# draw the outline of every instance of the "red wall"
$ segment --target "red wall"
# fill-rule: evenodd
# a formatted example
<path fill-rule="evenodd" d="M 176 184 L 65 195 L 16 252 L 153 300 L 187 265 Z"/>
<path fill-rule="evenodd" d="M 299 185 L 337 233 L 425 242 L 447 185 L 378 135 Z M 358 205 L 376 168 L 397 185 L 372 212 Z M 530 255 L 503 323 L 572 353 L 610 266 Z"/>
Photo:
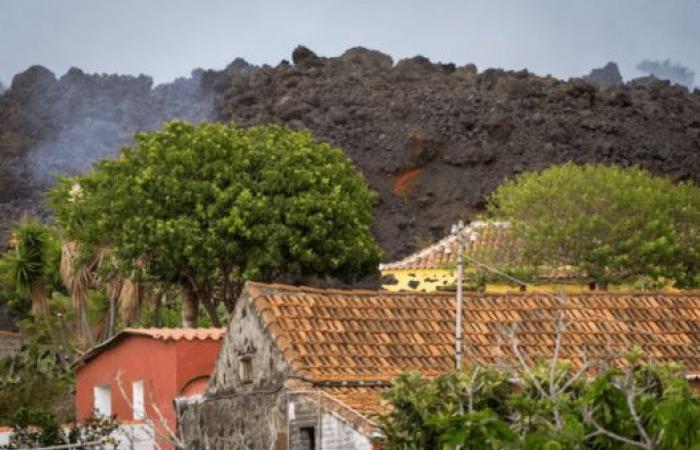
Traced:
<path fill-rule="evenodd" d="M 171 430 L 176 430 L 173 401 L 187 384 L 194 379 L 211 375 L 222 341 L 208 340 L 163 340 L 142 336 L 126 335 L 79 368 L 76 375 L 76 409 L 78 420 L 82 420 L 92 414 L 94 405 L 93 390 L 95 386 L 109 384 L 111 388 L 112 414 L 122 421 L 133 421 L 133 412 L 118 387 L 115 378 L 120 369 L 122 385 L 130 403 L 132 394 L 132 383 L 136 381 L 144 381 L 144 399 L 146 407 L 146 415 L 158 424 L 158 416 L 153 405 L 157 406 Z"/>
<path fill-rule="evenodd" d="M 177 374 L 176 378 L 177 392 L 178 396 L 182 394 L 182 390 L 192 381 L 203 376 L 209 377 L 213 372 L 216 359 L 223 341 L 223 339 L 218 341 L 212 340 L 179 340 L 177 343 L 177 361 L 176 366 Z"/>

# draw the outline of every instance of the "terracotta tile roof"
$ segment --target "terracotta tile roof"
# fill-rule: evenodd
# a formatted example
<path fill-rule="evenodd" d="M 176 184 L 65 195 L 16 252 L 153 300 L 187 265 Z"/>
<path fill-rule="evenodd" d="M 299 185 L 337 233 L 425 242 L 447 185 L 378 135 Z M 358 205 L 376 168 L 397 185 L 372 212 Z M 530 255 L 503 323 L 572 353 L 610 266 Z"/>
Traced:
<path fill-rule="evenodd" d="M 510 230 L 510 224 L 506 222 L 488 222 L 474 221 L 462 229 L 463 241 L 465 245 L 465 255 L 487 263 L 501 266 L 506 265 L 517 257 L 517 250 L 513 245 L 513 239 Z M 401 260 L 380 265 L 380 271 L 385 270 L 444 269 L 455 265 L 458 246 L 457 236 L 449 235 L 441 240 Z"/>
<path fill-rule="evenodd" d="M 73 367 L 80 367 L 84 364 L 115 344 L 126 336 L 143 336 L 165 341 L 174 341 L 185 340 L 189 341 L 198 340 L 220 340 L 226 335 L 226 328 L 126 328 L 118 333 L 110 339 L 99 344 L 86 351 L 73 363 Z"/>
<path fill-rule="evenodd" d="M 220 340 L 225 336 L 226 328 L 127 328 L 120 333 L 130 335 L 140 335 L 162 340 L 173 340 L 177 341 L 182 339 L 190 341 L 195 340 Z"/>
<path fill-rule="evenodd" d="M 263 323 L 289 362 L 295 374 L 319 386 L 335 383 L 348 387 L 380 382 L 389 382 L 397 375 L 408 370 L 418 370 L 428 376 L 434 376 L 451 369 L 454 364 L 454 342 L 455 302 L 452 294 L 375 291 L 343 291 L 248 283 L 246 290 L 260 313 Z M 700 374 L 700 293 L 592 293 L 567 294 L 566 300 L 546 294 L 465 294 L 464 320 L 465 358 L 479 363 L 499 366 L 514 362 L 514 355 L 506 333 L 516 332 L 522 351 L 532 360 L 551 357 L 555 343 L 555 318 L 561 313 L 568 323 L 562 339 L 561 358 L 580 364 L 585 352 L 589 359 L 611 351 L 624 351 L 635 345 L 643 348 L 647 359 L 660 362 L 673 361 L 684 363 L 690 374 Z"/>
<path fill-rule="evenodd" d="M 389 411 L 389 404 L 382 399 L 382 393 L 385 387 L 359 387 L 352 386 L 348 387 L 324 387 L 316 388 L 362 415 L 370 419 L 377 414 L 382 414 Z"/>

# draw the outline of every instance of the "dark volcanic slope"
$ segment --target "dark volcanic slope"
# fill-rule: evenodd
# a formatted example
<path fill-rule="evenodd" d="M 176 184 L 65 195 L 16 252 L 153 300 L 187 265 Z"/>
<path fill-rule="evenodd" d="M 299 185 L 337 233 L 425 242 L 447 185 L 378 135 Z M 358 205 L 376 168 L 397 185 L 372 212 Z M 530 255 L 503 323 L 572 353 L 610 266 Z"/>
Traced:
<path fill-rule="evenodd" d="M 283 63 L 276 67 L 252 67 L 239 60 L 224 71 L 200 73 L 191 98 L 175 88 L 159 93 L 147 83 L 137 89 L 139 79 L 129 79 L 135 85 L 109 97 L 104 91 L 79 89 L 57 96 L 50 90 L 39 91 L 16 80 L 0 101 L 0 165 L 5 157 L 5 167 L 17 167 L 18 159 L 36 164 L 51 154 L 47 149 L 36 158 L 25 159 L 36 150 L 37 142 L 50 142 L 50 151 L 66 152 L 51 141 L 64 129 L 61 119 L 39 120 L 44 111 L 59 102 L 79 104 L 105 102 L 129 120 L 111 120 L 125 131 L 148 128 L 165 118 L 179 116 L 199 120 L 208 114 L 186 114 L 213 100 L 213 117 L 246 125 L 275 121 L 294 127 L 306 127 L 321 138 L 343 147 L 381 197 L 376 213 L 375 234 L 386 252 L 385 259 L 392 259 L 442 235 L 454 221 L 483 209 L 484 197 L 506 177 L 566 161 L 614 163 L 624 165 L 639 164 L 658 174 L 700 182 L 700 92 L 691 93 L 655 79 L 641 79 L 627 85 L 597 86 L 578 78 L 570 81 L 491 69 L 478 73 L 473 65 L 461 67 L 431 63 L 421 56 L 393 64 L 390 57 L 374 51 L 353 48 L 338 58 L 321 58 L 300 47 L 293 54 L 294 65 Z M 36 175 L 25 167 L 23 172 L 11 171 L 18 180 L 5 194 L 5 199 L 33 197 L 35 183 L 22 191 L 26 179 Z M 192 102 L 191 108 L 179 101 L 179 115 L 172 110 L 170 96 Z M 79 122 L 95 120 L 91 110 L 79 107 Z M 27 96 L 41 103 L 31 110 Z M 8 155 L 14 155 L 14 164 L 7 164 Z M 77 80 L 91 79 L 81 73 Z M 99 137 L 100 145 L 110 141 Z"/>
<path fill-rule="evenodd" d="M 640 164 L 658 174 L 700 182 L 700 92 L 691 93 L 655 79 L 639 80 L 631 86 L 598 87 L 579 79 L 568 82 L 530 75 L 526 72 L 508 72 L 490 69 L 477 74 L 475 67 L 433 64 L 421 57 L 399 61 L 395 66 L 386 54 L 353 48 L 338 58 L 319 58 L 304 49 L 296 49 L 294 64 L 241 72 L 218 82 L 218 115 L 245 124 L 278 121 L 312 130 L 317 136 L 342 146 L 381 195 L 382 202 L 377 208 L 375 232 L 389 259 L 408 252 L 418 243 L 442 236 L 452 222 L 482 208 L 484 197 L 504 179 L 526 170 L 534 170 L 565 161 L 614 163 L 624 165 Z"/>
<path fill-rule="evenodd" d="M 51 184 L 57 174 L 73 174 L 88 169 L 95 160 L 115 155 L 119 147 L 131 142 L 134 132 L 158 127 L 165 119 L 178 118 L 194 121 L 213 119 L 213 96 L 202 87 L 203 70 L 193 71 L 191 78 L 183 78 L 169 84 L 153 87 L 152 78 L 145 76 L 88 75 L 74 68 L 58 79 L 48 70 L 40 66 L 34 66 L 14 77 L 11 87 L 0 96 L 0 232 L 24 213 L 34 214 L 39 209 L 41 193 Z"/>

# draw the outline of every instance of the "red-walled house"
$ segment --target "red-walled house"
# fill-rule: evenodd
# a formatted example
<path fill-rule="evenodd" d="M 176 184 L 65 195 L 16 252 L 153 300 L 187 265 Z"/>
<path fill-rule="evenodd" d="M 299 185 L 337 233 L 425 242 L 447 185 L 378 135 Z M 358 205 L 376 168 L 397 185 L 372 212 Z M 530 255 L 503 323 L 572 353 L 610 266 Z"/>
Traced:
<path fill-rule="evenodd" d="M 177 397 L 197 395 L 203 392 L 213 369 L 225 332 L 225 328 L 188 329 L 149 328 L 145 329 L 133 328 L 124 330 L 111 339 L 88 351 L 76 362 L 76 411 L 78 420 L 82 420 L 94 413 L 116 416 L 120 421 L 138 421 L 148 417 L 158 426 L 160 422 L 156 406 L 164 418 L 170 430 L 176 430 L 175 415 L 172 401 Z M 166 430 L 156 430 L 156 437 Z M 117 382 L 117 373 L 120 380 L 121 390 Z"/>

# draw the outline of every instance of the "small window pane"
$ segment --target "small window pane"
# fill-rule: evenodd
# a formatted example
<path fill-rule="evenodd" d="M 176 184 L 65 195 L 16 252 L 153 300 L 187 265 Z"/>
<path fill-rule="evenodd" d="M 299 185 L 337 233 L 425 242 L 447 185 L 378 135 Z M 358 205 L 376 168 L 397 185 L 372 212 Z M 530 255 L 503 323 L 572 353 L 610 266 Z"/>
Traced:
<path fill-rule="evenodd" d="M 101 416 L 111 416 L 112 413 L 111 408 L 111 391 L 109 385 L 94 386 L 94 406 L 95 414 Z"/>
<path fill-rule="evenodd" d="M 239 360 L 239 377 L 242 383 L 252 383 L 252 361 L 250 357 L 241 357 Z"/>
<path fill-rule="evenodd" d="M 135 381 L 132 385 L 133 418 L 136 420 L 145 419 L 144 387 L 143 381 Z"/>

